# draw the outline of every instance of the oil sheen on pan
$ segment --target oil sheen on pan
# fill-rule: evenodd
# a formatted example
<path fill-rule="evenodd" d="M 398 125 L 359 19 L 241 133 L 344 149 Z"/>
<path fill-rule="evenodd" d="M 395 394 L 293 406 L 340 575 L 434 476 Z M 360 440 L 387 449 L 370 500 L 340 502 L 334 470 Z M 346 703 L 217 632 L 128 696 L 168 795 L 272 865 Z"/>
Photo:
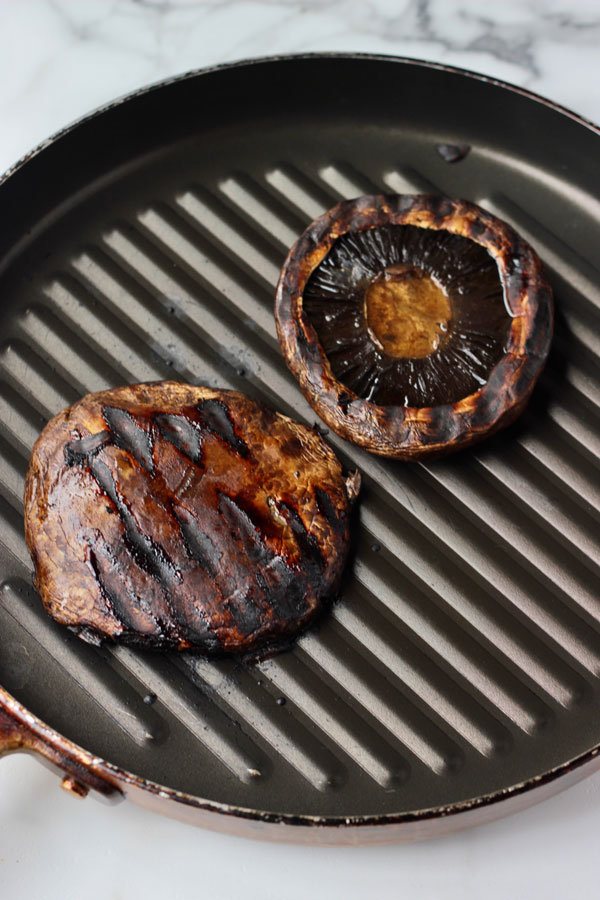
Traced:
<path fill-rule="evenodd" d="M 89 640 L 109 638 L 156 648 L 194 649 L 205 654 L 240 653 L 282 646 L 312 621 L 338 588 L 347 552 L 351 507 L 360 486 L 358 473 L 345 477 L 338 459 L 317 432 L 276 413 L 241 394 L 169 382 L 128 386 L 88 395 L 50 420 L 34 446 L 24 491 L 26 539 L 35 566 L 36 583 L 48 613 Z"/>
<path fill-rule="evenodd" d="M 551 290 L 535 251 L 508 225 L 471 202 L 423 195 L 382 195 L 341 202 L 310 225 L 290 251 L 278 282 L 275 311 L 280 342 L 287 363 L 313 408 L 336 433 L 376 454 L 408 460 L 441 455 L 462 448 L 513 422 L 525 406 L 546 359 L 552 335 L 553 307 Z"/>

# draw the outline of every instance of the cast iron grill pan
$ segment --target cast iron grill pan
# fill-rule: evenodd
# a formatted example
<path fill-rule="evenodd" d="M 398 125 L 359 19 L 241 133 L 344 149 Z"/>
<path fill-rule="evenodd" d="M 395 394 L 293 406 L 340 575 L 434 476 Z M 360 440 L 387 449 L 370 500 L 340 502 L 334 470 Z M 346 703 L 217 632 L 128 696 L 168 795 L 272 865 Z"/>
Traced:
<path fill-rule="evenodd" d="M 0 336 L 0 683 L 23 704 L 68 739 L 137 776 L 208 801 L 288 816 L 377 817 L 457 804 L 526 783 L 600 744 L 599 485 L 599 414 L 598 133 L 593 127 L 526 94 L 465 73 L 405 60 L 335 56 L 262 61 L 198 74 L 141 93 L 79 123 L 21 166 L 0 186 Z M 327 438 L 348 467 L 359 466 L 364 482 L 349 573 L 332 614 L 289 652 L 255 665 L 87 645 L 46 617 L 31 582 L 31 566 L 23 537 L 22 489 L 31 446 L 47 419 L 85 393 L 131 382 L 170 378 L 241 390 L 307 423 L 316 420 L 279 354 L 273 315 L 273 289 L 288 248 L 312 219 L 342 198 L 381 192 L 443 193 L 477 202 L 514 225 L 536 247 L 548 270 L 556 297 L 556 334 L 549 363 L 524 418 L 497 438 L 445 461 L 410 466 L 373 457 L 328 433 Z M 449 165 L 435 148 L 440 143 L 471 145 L 463 161 Z"/>

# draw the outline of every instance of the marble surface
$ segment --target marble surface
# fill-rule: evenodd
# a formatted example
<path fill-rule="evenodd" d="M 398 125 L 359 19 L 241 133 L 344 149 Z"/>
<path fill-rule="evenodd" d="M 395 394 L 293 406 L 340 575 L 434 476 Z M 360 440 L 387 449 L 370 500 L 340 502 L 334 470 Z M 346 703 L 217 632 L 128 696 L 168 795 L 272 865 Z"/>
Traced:
<path fill-rule="evenodd" d="M 0 0 L 2 23 L 0 34 L 0 172 L 57 129 L 105 102 L 145 84 L 195 68 L 256 56 L 314 51 L 355 51 L 401 55 L 461 66 L 515 83 L 547 96 L 596 122 L 600 121 L 600 106 L 598 50 L 600 46 L 600 5 L 597 0 L 506 0 L 493 4 L 467 0 L 261 0 L 84 0 Z"/>
<path fill-rule="evenodd" d="M 197 67 L 255 56 L 312 51 L 360 51 L 403 55 L 458 65 L 520 84 L 599 122 L 600 5 L 597 0 L 508 0 L 492 4 L 474 0 L 322 0 L 26 0 L 0 0 L 0 172 L 53 132 L 93 108 L 139 86 Z M 349 850 L 274 847 L 211 834 L 146 813 L 126 803 L 112 809 L 90 799 L 80 803 L 58 789 L 58 780 L 32 759 L 18 756 L 0 762 L 0 895 L 55 898 L 211 897 L 279 898 L 392 896 L 504 898 L 516 886 L 530 898 L 576 896 L 581 900 L 597 896 L 597 835 L 600 828 L 600 775 L 533 809 L 484 828 L 420 845 Z"/>

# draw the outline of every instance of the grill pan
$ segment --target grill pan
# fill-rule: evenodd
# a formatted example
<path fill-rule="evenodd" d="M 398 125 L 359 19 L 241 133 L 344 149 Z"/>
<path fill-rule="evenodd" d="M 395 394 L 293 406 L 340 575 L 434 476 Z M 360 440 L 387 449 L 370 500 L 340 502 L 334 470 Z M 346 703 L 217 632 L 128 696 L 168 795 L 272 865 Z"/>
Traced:
<path fill-rule="evenodd" d="M 527 806 L 596 770 L 600 739 L 599 487 L 599 416 L 598 129 L 574 115 L 522 90 L 468 72 L 406 59 L 326 54 L 262 60 L 199 72 L 147 89 L 104 108 L 53 138 L 6 174 L 0 191 L 0 750 L 33 749 L 65 773 L 65 788 L 128 797 L 169 815 L 225 831 L 278 840 L 347 843 L 405 840 L 441 834 Z M 240 390 L 310 424 L 316 419 L 284 364 L 277 343 L 272 309 L 274 286 L 288 248 L 311 219 L 344 197 L 383 192 L 441 193 L 473 200 L 511 223 L 538 249 L 556 292 L 556 334 L 548 366 L 522 419 L 504 433 L 449 460 L 411 466 L 375 458 L 330 434 L 326 436 L 347 467 L 358 466 L 364 477 L 352 559 L 340 599 L 326 620 L 284 654 L 253 664 L 87 645 L 46 617 L 31 581 L 31 566 L 23 539 L 22 490 L 30 448 L 47 419 L 85 393 L 125 383 L 170 378 Z M 435 147 L 444 144 L 471 146 L 463 160 L 449 164 Z"/>

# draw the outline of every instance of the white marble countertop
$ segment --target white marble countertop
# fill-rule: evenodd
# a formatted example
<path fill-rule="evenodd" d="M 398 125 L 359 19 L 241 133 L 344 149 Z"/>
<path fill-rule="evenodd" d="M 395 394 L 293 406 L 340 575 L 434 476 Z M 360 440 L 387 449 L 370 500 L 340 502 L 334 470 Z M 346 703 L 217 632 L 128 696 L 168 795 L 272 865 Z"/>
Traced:
<path fill-rule="evenodd" d="M 96 107 L 142 85 L 200 67 L 247 58 L 286 53 L 344 51 L 383 53 L 442 62 L 481 72 L 536 91 L 599 123 L 600 105 L 598 51 L 600 47 L 600 7 L 597 0 L 503 0 L 495 5 L 475 0 L 240 0 L 11 0 L 1 0 L 2 26 L 0 33 L 0 172 L 55 131 Z"/>
<path fill-rule="evenodd" d="M 457 65 L 525 86 L 600 123 L 600 4 L 595 0 L 507 0 L 493 4 L 465 0 L 229 0 L 4 0 L 0 5 L 0 172 L 54 131 L 97 106 L 142 85 L 195 68 L 249 57 L 310 51 L 357 51 L 395 54 Z M 127 804 L 109 808 L 91 799 L 80 803 L 58 789 L 58 780 L 32 759 L 16 755 L 0 762 L 0 895 L 97 900 L 143 897 L 276 898 L 393 896 L 502 899 L 518 885 L 519 893 L 532 898 L 597 897 L 597 835 L 600 828 L 600 774 L 526 812 L 485 827 L 432 842 L 408 846 L 347 850 L 273 846 L 220 836 L 164 819 Z"/>

